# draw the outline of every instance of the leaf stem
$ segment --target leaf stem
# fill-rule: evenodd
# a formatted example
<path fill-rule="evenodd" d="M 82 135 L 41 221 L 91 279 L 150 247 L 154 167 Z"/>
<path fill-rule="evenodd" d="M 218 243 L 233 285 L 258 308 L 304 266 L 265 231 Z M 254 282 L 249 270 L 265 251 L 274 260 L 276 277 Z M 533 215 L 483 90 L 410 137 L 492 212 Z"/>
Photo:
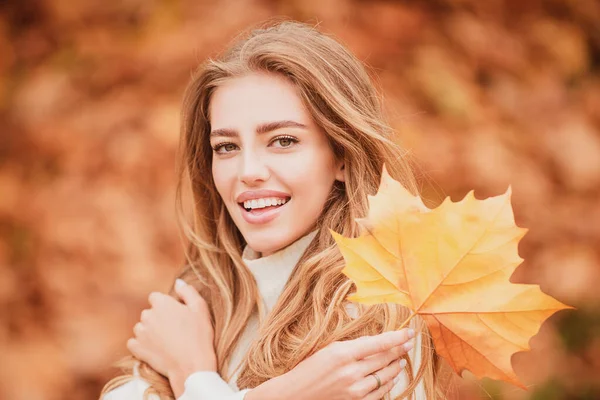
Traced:
<path fill-rule="evenodd" d="M 417 313 L 416 311 L 412 311 L 412 312 L 409 316 L 404 322 L 398 329 L 398 330 L 402 329 L 408 325 L 411 320 Z"/>

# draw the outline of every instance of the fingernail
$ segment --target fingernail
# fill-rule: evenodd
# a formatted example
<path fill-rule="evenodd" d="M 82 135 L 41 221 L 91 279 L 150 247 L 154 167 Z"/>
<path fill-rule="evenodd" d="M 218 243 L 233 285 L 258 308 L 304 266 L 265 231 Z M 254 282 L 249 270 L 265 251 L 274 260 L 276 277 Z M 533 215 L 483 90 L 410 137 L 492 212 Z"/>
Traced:
<path fill-rule="evenodd" d="M 401 368 L 404 368 L 407 364 L 407 363 L 406 359 L 401 359 L 399 362 Z"/>
<path fill-rule="evenodd" d="M 175 283 L 175 287 L 178 288 L 180 288 L 186 285 L 185 281 L 184 281 L 181 279 L 176 279 Z"/>
<path fill-rule="evenodd" d="M 409 328 L 407 332 L 409 338 L 413 338 L 415 335 L 415 330 L 411 328 Z"/>
<path fill-rule="evenodd" d="M 404 343 L 403 347 L 405 351 L 407 351 L 411 350 L 414 346 L 414 342 L 415 341 L 411 340 L 405 343 Z"/>

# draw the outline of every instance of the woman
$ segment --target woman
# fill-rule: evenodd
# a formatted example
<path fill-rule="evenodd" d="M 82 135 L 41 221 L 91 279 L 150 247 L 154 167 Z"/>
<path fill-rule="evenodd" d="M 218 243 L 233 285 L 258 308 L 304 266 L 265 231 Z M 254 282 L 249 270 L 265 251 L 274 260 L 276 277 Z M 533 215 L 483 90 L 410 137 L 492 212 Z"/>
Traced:
<path fill-rule="evenodd" d="M 346 297 L 355 287 L 341 272 L 344 262 L 328 229 L 353 238 L 362 232 L 354 219 L 366 216 L 369 195 L 377 191 L 384 163 L 392 176 L 416 193 L 414 179 L 402 150 L 393 141 L 393 130 L 385 123 L 378 96 L 362 64 L 338 42 L 301 23 L 285 22 L 256 31 L 232 46 L 220 59 L 210 60 L 201 67 L 186 90 L 182 119 L 180 184 L 177 192 L 180 206 L 182 184 L 189 182 L 193 194 L 194 214 L 192 224 L 182 223 L 189 242 L 188 261 L 171 296 L 153 292 L 150 296 L 151 309 L 144 311 L 127 346 L 136 357 L 122 362 L 126 375 L 111 380 L 103 389 L 104 400 L 142 399 L 144 391 L 164 399 L 364 399 L 395 398 L 438 399 L 441 392 L 436 376 L 437 362 L 432 343 L 420 320 L 412 319 L 411 328 L 397 331 L 409 314 L 407 309 L 391 304 L 366 307 L 347 303 Z"/>

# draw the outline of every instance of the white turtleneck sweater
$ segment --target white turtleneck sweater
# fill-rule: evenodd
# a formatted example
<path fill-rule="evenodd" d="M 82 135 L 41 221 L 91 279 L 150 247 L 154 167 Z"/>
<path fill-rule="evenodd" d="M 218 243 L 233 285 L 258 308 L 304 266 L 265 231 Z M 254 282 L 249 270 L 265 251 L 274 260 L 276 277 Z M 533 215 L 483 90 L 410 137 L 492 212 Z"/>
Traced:
<path fill-rule="evenodd" d="M 288 246 L 266 257 L 262 257 L 248 246 L 246 246 L 241 257 L 254 276 L 267 313 L 271 311 L 280 295 L 292 272 L 305 250 L 318 232 L 314 231 L 297 240 Z M 250 389 L 239 391 L 236 382 L 241 368 L 241 364 L 251 344 L 257 338 L 259 323 L 258 316 L 255 312 L 250 319 L 238 343 L 233 352 L 229 365 L 230 382 L 225 382 L 217 372 L 201 371 L 191 374 L 184 383 L 185 391 L 177 400 L 243 400 L 245 395 Z M 136 367 L 134 371 L 135 377 L 130 381 L 106 394 L 102 400 L 143 400 L 143 393 L 151 385 L 140 377 Z M 409 381 L 402 371 L 399 376 L 399 380 L 392 390 L 392 396 L 401 394 Z M 420 344 L 418 337 L 411 355 L 415 370 L 418 369 L 418 363 L 420 359 Z M 416 400 L 426 400 L 422 384 L 418 385 L 416 392 Z M 159 400 L 158 396 L 150 395 L 148 400 Z M 350 311 L 353 305 L 349 304 Z"/>

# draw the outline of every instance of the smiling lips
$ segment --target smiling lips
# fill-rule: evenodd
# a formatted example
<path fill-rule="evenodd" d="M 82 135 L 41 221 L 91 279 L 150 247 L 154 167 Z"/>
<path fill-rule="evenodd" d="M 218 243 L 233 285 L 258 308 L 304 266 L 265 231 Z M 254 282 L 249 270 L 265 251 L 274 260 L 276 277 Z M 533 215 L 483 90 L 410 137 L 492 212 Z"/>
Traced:
<path fill-rule="evenodd" d="M 286 193 L 278 191 L 262 189 L 263 190 L 256 190 L 246 191 L 237 196 L 236 201 L 238 203 L 242 203 L 248 200 L 255 200 L 269 198 L 273 197 L 278 198 L 289 198 L 290 196 Z"/>
<path fill-rule="evenodd" d="M 291 200 L 291 197 L 285 193 L 271 190 L 259 190 L 255 191 L 247 191 L 238 196 L 236 200 L 241 209 L 243 218 L 250 224 L 263 224 L 269 222 L 275 218 L 281 213 L 281 209 Z"/>
<path fill-rule="evenodd" d="M 263 198 L 257 199 L 247 200 L 243 202 L 243 206 L 247 211 L 266 208 L 264 207 L 279 206 L 284 204 L 287 202 L 287 198 L 281 198 L 272 197 L 268 198 Z"/>

